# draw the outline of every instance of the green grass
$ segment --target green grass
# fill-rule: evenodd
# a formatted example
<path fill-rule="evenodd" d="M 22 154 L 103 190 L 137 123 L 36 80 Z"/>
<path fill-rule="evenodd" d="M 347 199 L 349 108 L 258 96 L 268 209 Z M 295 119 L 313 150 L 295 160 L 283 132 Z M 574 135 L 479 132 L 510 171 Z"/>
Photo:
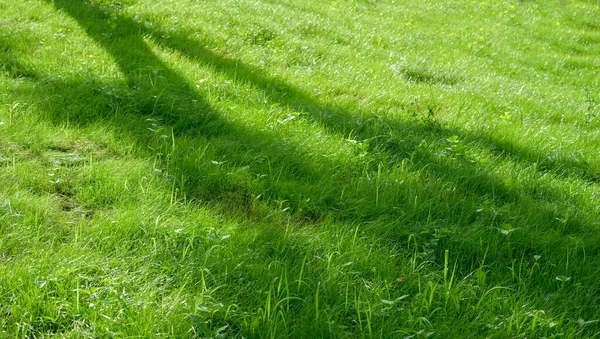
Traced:
<path fill-rule="evenodd" d="M 210 337 L 223 338 L 313 338 L 600 337 L 600 128 L 600 7 L 596 1 L 569 0 L 556 3 L 541 1 L 285 1 L 4 0 L 0 2 L 0 338 Z"/>

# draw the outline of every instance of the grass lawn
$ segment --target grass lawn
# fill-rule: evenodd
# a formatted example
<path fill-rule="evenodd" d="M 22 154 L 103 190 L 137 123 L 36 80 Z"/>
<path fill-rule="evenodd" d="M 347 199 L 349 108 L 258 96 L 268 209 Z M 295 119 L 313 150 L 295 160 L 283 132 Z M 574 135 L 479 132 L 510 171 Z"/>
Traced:
<path fill-rule="evenodd" d="M 600 3 L 590 0 L 539 1 L 397 0 L 0 0 L 0 338 L 187 338 L 473 338 L 600 338 Z"/>

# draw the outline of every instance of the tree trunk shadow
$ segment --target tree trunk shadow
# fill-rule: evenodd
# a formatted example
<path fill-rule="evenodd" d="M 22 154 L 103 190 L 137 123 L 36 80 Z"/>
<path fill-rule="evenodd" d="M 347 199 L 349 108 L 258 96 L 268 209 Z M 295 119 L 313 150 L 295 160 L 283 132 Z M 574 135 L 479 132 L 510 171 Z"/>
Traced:
<path fill-rule="evenodd" d="M 446 199 L 463 198 L 464 202 L 453 206 L 455 211 L 436 211 L 437 217 L 448 220 L 452 224 L 472 223 L 478 217 L 472 202 L 492 197 L 500 205 L 521 201 L 522 193 L 498 180 L 490 171 L 462 158 L 442 158 L 422 148 L 423 141 L 430 143 L 456 136 L 463 140 L 482 142 L 504 156 L 518 160 L 536 161 L 544 156 L 520 148 L 502 144 L 491 138 L 435 123 L 379 117 L 371 112 L 352 112 L 344 107 L 320 102 L 294 86 L 240 61 L 220 56 L 183 33 L 165 32 L 159 28 L 146 26 L 131 19 L 89 3 L 63 0 L 54 0 L 55 7 L 75 19 L 90 37 L 110 54 L 125 77 L 129 87 L 126 100 L 120 99 L 120 104 L 130 105 L 138 115 L 131 117 L 131 121 L 144 117 L 160 118 L 163 125 L 177 138 L 192 138 L 199 135 L 209 138 L 221 137 L 241 146 L 251 157 L 278 159 L 278 166 L 292 173 L 271 192 L 271 200 L 291 200 L 294 209 L 301 210 L 301 199 L 314 199 L 313 211 L 304 211 L 311 219 L 330 214 L 343 219 L 366 221 L 384 217 L 393 220 L 404 220 L 400 211 L 407 209 L 414 197 L 409 197 L 411 190 L 399 183 L 388 183 L 387 190 L 398 193 L 390 194 L 387 201 L 374 208 L 372 196 L 376 188 L 373 183 L 367 183 L 346 194 L 336 191 L 328 195 L 341 198 L 324 197 L 318 193 L 321 185 L 332 185 L 319 172 L 319 168 L 333 169 L 341 165 L 322 160 L 321 167 L 314 167 L 314 161 L 296 156 L 303 152 L 294 145 L 278 143 L 275 135 L 228 121 L 193 89 L 193 85 L 159 58 L 146 43 L 143 36 L 150 35 L 160 45 L 176 51 L 201 64 L 209 64 L 218 72 L 232 79 L 237 79 L 265 93 L 269 104 L 286 106 L 295 111 L 305 113 L 312 122 L 341 137 L 352 135 L 359 141 L 369 141 L 367 149 L 372 159 L 366 171 L 375 173 L 381 165 L 390 168 L 409 160 L 432 177 L 441 178 L 460 193 L 430 192 L 430 188 L 422 188 L 421 193 L 425 199 Z M 531 204 L 532 211 L 521 213 L 520 219 L 527 220 L 527 216 L 537 213 L 549 221 L 548 228 L 566 229 L 556 221 L 562 215 L 544 204 Z M 182 166 L 179 170 L 183 174 L 192 195 L 205 196 L 206 185 L 198 183 L 198 167 Z M 584 168 L 582 178 L 589 176 L 586 166 L 561 159 L 546 164 L 550 170 L 561 168 Z M 87 88 L 78 83 L 64 84 L 55 85 L 53 90 L 63 85 L 66 97 L 77 88 Z M 142 136 L 142 144 L 152 139 L 139 123 L 137 135 Z M 585 227 L 583 221 L 572 219 L 573 226 L 568 232 L 576 232 Z M 242 168 L 247 162 L 248 155 L 233 154 Z M 251 195 L 260 195 L 254 188 L 237 188 Z M 147 76 L 161 76 L 156 82 L 144 81 Z M 217 194 L 222 187 L 216 186 L 209 195 Z M 180 165 L 184 163 L 185 155 L 180 154 Z M 545 196 L 555 196 L 554 192 L 546 191 Z M 369 198 L 365 199 L 363 189 L 369 192 Z M 89 121 L 89 117 L 81 117 L 81 121 Z M 432 216 L 421 216 L 426 220 Z M 88 85 L 87 92 L 93 92 Z"/>

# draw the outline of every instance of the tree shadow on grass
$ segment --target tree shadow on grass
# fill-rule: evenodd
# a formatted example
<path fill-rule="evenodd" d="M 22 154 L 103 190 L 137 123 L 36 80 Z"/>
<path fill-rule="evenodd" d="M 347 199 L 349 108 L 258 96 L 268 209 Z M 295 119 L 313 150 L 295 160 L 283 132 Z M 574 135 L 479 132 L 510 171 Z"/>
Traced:
<path fill-rule="evenodd" d="M 171 153 L 168 162 L 180 180 L 179 184 L 189 197 L 205 200 L 212 200 L 241 193 L 242 200 L 234 199 L 233 204 L 251 204 L 252 198 L 262 195 L 273 206 L 275 201 L 286 201 L 293 212 L 310 221 L 329 215 L 337 219 L 365 222 L 382 219 L 415 225 L 411 232 L 435 220 L 444 220 L 452 225 L 469 225 L 475 223 L 512 223 L 517 220 L 543 219 L 547 228 L 574 235 L 590 226 L 584 221 L 571 217 L 568 225 L 560 222 L 565 217 L 551 205 L 560 203 L 555 196 L 564 194 L 538 188 L 539 195 L 547 197 L 546 201 L 524 194 L 520 188 L 498 181 L 492 172 L 461 156 L 440 156 L 431 145 L 443 150 L 446 142 L 454 136 L 467 142 L 483 143 L 500 156 L 521 161 L 537 162 L 545 156 L 513 145 L 505 145 L 489 137 L 447 126 L 433 120 L 383 118 L 372 112 L 352 112 L 343 107 L 322 103 L 288 83 L 274 77 L 259 69 L 216 54 L 184 33 L 169 32 L 137 22 L 93 3 L 54 0 L 55 7 L 76 20 L 89 36 L 112 56 L 127 82 L 129 89 L 112 91 L 94 80 L 45 82 L 40 90 L 55 121 L 83 124 L 109 120 L 121 133 L 131 133 L 155 152 Z M 332 183 L 321 171 L 324 167 L 330 175 L 340 165 L 324 159 L 319 160 L 321 166 L 315 166 L 315 160 L 302 158 L 303 150 L 293 144 L 279 142 L 275 134 L 251 128 L 226 119 L 194 90 L 193 84 L 156 56 L 143 38 L 149 34 L 159 45 L 178 52 L 199 63 L 212 66 L 216 72 L 264 92 L 269 105 L 282 105 L 307 116 L 309 120 L 341 138 L 350 135 L 359 142 L 364 142 L 368 152 L 364 176 L 355 173 L 350 179 Z M 222 171 L 197 166 L 198 159 L 190 159 L 190 155 L 168 149 L 170 134 L 177 140 L 186 140 L 219 138 L 224 144 L 235 146 L 235 151 L 217 150 L 228 154 L 232 171 L 248 166 L 261 168 L 250 160 L 268 159 L 269 165 L 281 174 L 275 181 L 267 177 L 261 184 L 238 184 L 233 180 L 221 180 Z M 381 184 L 371 180 L 381 168 L 392 169 L 407 163 L 423 175 L 414 183 L 421 187 L 409 187 L 405 184 L 386 181 L 381 192 L 377 192 Z M 570 176 L 593 180 L 595 176 L 588 165 L 563 159 L 545 161 L 545 170 L 562 170 Z M 68 108 L 76 101 L 85 107 L 86 98 L 103 96 L 104 107 L 81 110 L 86 113 L 96 112 L 97 116 L 84 115 Z M 494 210 L 526 199 L 527 210 L 516 208 L 501 218 Z M 119 108 L 136 114 L 110 117 L 105 114 Z M 481 201 L 491 201 L 498 206 L 482 210 Z M 449 201 L 446 209 L 439 210 L 438 201 Z M 163 134 L 157 135 L 156 126 L 163 128 Z M 252 175 L 260 176 L 264 171 L 259 170 Z M 488 211 L 485 216 L 476 210 Z M 204 176 L 202 170 L 213 172 Z"/>
<path fill-rule="evenodd" d="M 389 131 L 403 131 L 407 129 L 407 124 L 405 120 L 380 118 L 377 112 L 351 112 L 343 107 L 320 102 L 308 94 L 281 80 L 272 76 L 257 68 L 244 64 L 238 60 L 226 58 L 218 55 L 204 47 L 202 42 L 189 37 L 186 33 L 171 32 L 167 33 L 158 28 L 151 32 L 156 41 L 163 46 L 173 49 L 202 64 L 210 64 L 218 72 L 245 82 L 265 92 L 270 104 L 281 104 L 289 107 L 296 111 L 308 113 L 313 120 L 322 124 L 327 128 L 342 135 L 354 134 L 357 138 L 369 139 Z M 584 160 L 578 160 L 562 157 L 551 158 L 534 150 L 505 142 L 501 142 L 486 134 L 445 126 L 440 130 L 445 136 L 458 135 L 466 141 L 482 143 L 490 148 L 497 155 L 510 157 L 540 164 L 539 170 L 554 171 L 565 176 L 577 177 L 590 182 L 600 182 L 600 168 L 595 167 Z M 384 145 L 383 149 L 393 153 L 397 153 L 396 145 L 388 148 Z M 379 138 L 374 141 L 374 146 L 386 141 L 385 138 Z M 406 156 L 409 150 L 401 155 Z"/>
<path fill-rule="evenodd" d="M 147 26 L 119 14 L 87 2 L 54 0 L 55 7 L 73 18 L 93 40 L 110 54 L 125 77 L 129 88 L 121 95 L 99 93 L 98 84 L 92 82 L 56 82 L 41 92 L 53 92 L 54 120 L 59 123 L 69 119 L 81 124 L 109 120 L 120 132 L 134 135 L 140 142 L 165 155 L 162 159 L 188 197 L 222 203 L 230 208 L 255 213 L 250 205 L 260 195 L 267 201 L 268 208 L 275 209 L 278 201 L 286 201 L 294 218 L 311 222 L 330 216 L 338 220 L 365 223 L 384 220 L 396 224 L 395 228 L 375 229 L 374 235 L 396 242 L 405 240 L 406 234 L 450 226 L 461 232 L 463 226 L 478 225 L 480 232 L 497 232 L 500 225 L 526 229 L 511 236 L 515 252 L 532 253 L 562 241 L 557 235 L 578 235 L 596 229 L 580 211 L 557 210 L 578 204 L 570 194 L 539 186 L 534 194 L 499 180 L 491 170 L 458 154 L 451 154 L 453 135 L 466 142 L 481 142 L 500 156 L 517 161 L 537 162 L 546 156 L 512 145 L 505 145 L 489 137 L 447 126 L 433 120 L 383 118 L 372 112 L 353 112 L 343 107 L 320 102 L 296 87 L 242 62 L 218 55 L 184 33 L 168 32 Z M 299 146 L 277 140 L 277 135 L 228 120 L 197 93 L 189 81 L 156 56 L 143 38 L 149 34 L 159 45 L 176 51 L 201 64 L 211 65 L 216 72 L 264 92 L 269 104 L 288 107 L 341 138 L 349 135 L 366 145 L 365 167 L 357 169 L 365 173 L 344 172 L 348 177 L 332 182 L 331 174 L 342 165 L 321 158 L 317 167 L 314 159 L 305 158 Z M 193 144 L 195 140 L 219 139 L 223 146 L 216 151 L 229 159 L 228 171 L 198 165 L 197 154 L 174 150 L 161 137 L 171 138 L 178 144 Z M 94 109 L 98 117 L 66 115 L 74 94 L 83 103 L 88 96 L 106 95 L 107 107 Z M 589 172 L 589 166 L 566 159 L 558 159 L 545 164 L 550 171 L 565 170 L 568 176 L 593 180 L 595 174 Z M 248 166 L 253 176 L 261 176 L 267 166 L 255 162 L 264 158 L 279 176 L 271 175 L 259 182 L 240 182 L 222 177 Z M 392 170 L 405 165 L 419 174 L 414 181 L 405 183 L 374 179 L 382 168 Z M 137 114 L 112 119 L 103 114 L 120 105 Z M 157 122 L 166 132 L 160 135 L 148 130 Z M 469 258 L 479 254 L 468 245 L 461 245 Z M 479 233 L 469 229 L 471 244 L 477 243 Z M 533 168 L 533 172 L 543 175 L 543 169 Z"/>
<path fill-rule="evenodd" d="M 163 153 L 160 159 L 178 182 L 179 187 L 191 198 L 223 204 L 227 207 L 267 221 L 266 214 L 253 211 L 252 202 L 262 195 L 269 209 L 276 209 L 279 201 L 286 201 L 295 220 L 309 223 L 329 217 L 345 223 L 368 224 L 369 237 L 385 239 L 389 244 L 405 242 L 409 233 L 421 234 L 424 242 L 435 240 L 438 261 L 446 247 L 459 248 L 464 276 L 477 265 L 485 249 L 478 243 L 484 233 L 497 233 L 498 244 L 488 245 L 505 248 L 505 256 L 489 259 L 506 268 L 516 259 L 547 251 L 549 246 L 571 246 L 555 235 L 576 236 L 593 229 L 587 218 L 577 216 L 568 218 L 557 208 L 577 204 L 571 195 L 540 187 L 537 195 L 499 180 L 492 171 L 456 152 L 442 156 L 438 151 L 451 147 L 455 136 L 462 140 L 483 143 L 503 157 L 517 161 L 538 161 L 543 155 L 459 129 L 446 126 L 433 119 L 406 120 L 383 118 L 372 112 L 353 112 L 343 107 L 320 102 L 296 87 L 242 62 L 218 55 L 184 33 L 164 32 L 157 28 L 150 28 L 133 20 L 86 2 L 54 0 L 55 7 L 76 20 L 87 35 L 110 54 L 125 77 L 129 88 L 112 90 L 96 79 L 39 83 L 36 93 L 26 94 L 44 101 L 54 123 L 101 124 L 137 139 L 140 145 L 148 145 L 148 154 Z M 143 39 L 149 33 L 158 44 L 176 51 L 201 64 L 212 65 L 215 71 L 231 79 L 236 79 L 265 93 L 269 104 L 280 105 L 305 114 L 310 122 L 324 126 L 327 131 L 342 138 L 349 135 L 366 145 L 367 153 L 358 174 L 346 169 L 347 178 L 332 179 L 331 174 L 344 165 L 328 160 L 303 157 L 301 146 L 277 141 L 277 135 L 228 120 L 195 91 L 193 84 L 157 56 Z M 205 144 L 216 139 L 223 145 L 215 151 L 215 155 L 226 155 L 230 162 L 225 172 L 198 153 L 191 153 L 194 143 Z M 382 168 L 388 170 L 402 168 L 415 174 L 411 182 L 379 181 L 377 175 Z M 550 171 L 580 167 L 580 171 L 567 174 L 586 180 L 590 174 L 586 165 L 559 159 L 546 165 Z M 224 177 L 248 166 L 255 178 L 271 168 L 271 173 L 284 173 L 279 176 L 271 175 L 261 181 L 242 182 Z M 98 107 L 86 107 L 86 98 L 102 96 Z M 502 224 L 524 229 L 504 237 Z M 587 254 L 597 255 L 598 248 L 591 238 L 585 240 L 592 250 Z M 170 138 L 177 144 L 188 145 L 180 150 L 170 148 Z M 121 116 L 115 111 L 118 106 L 131 113 Z M 465 234 L 460 237 L 445 237 L 444 232 Z M 294 257 L 296 266 L 305 254 L 298 252 Z M 566 205 L 558 200 L 566 198 Z"/>

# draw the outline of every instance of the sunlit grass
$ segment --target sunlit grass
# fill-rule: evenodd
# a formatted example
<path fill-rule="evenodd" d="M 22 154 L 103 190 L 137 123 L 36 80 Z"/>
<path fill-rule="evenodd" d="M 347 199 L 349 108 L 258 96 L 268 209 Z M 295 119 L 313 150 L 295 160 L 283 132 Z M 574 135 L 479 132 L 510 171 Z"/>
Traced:
<path fill-rule="evenodd" d="M 595 337 L 600 333 L 598 273 L 600 236 L 598 76 L 600 36 L 600 8 L 592 1 L 568 1 L 557 4 L 533 1 L 478 2 L 380 1 L 141 1 L 8 0 L 0 4 L 0 318 L 1 337 L 357 337 Z"/>

